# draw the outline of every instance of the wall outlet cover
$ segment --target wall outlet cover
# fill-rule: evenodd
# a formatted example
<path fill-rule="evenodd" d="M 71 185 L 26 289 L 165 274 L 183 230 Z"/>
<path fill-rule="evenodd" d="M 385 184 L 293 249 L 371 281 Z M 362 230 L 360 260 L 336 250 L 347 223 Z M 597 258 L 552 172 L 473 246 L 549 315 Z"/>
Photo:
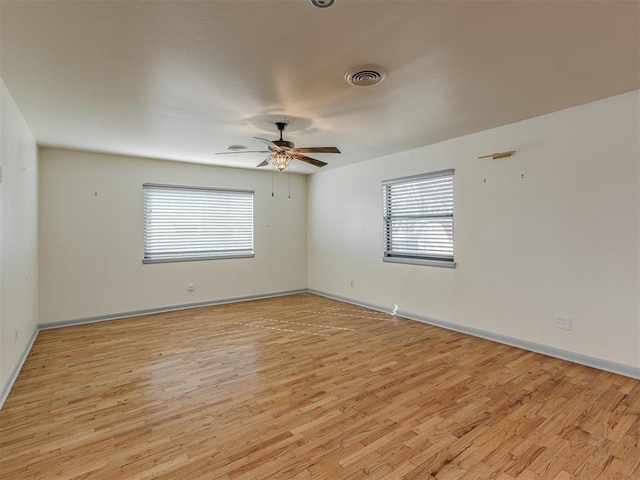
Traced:
<path fill-rule="evenodd" d="M 558 329 L 566 330 L 568 331 L 572 330 L 572 325 L 571 318 L 565 315 L 555 315 L 555 327 Z"/>

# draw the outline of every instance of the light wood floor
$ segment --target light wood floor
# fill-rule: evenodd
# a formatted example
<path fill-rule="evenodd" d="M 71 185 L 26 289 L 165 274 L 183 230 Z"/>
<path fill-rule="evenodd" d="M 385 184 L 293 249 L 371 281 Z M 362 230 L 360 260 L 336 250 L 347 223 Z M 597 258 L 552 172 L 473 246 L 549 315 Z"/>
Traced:
<path fill-rule="evenodd" d="M 640 479 L 640 382 L 634 380 L 308 294 L 132 318 L 41 332 L 0 415 L 0 479 L 12 479 L 321 479 L 468 479 L 531 480 Z"/>

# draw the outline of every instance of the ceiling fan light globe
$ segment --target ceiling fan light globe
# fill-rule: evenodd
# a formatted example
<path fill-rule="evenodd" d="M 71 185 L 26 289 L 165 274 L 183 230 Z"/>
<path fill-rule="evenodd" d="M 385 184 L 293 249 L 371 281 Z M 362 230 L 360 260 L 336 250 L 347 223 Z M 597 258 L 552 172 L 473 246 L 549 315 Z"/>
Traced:
<path fill-rule="evenodd" d="M 280 172 L 287 168 L 294 158 L 286 152 L 282 151 L 272 153 L 271 157 L 271 161 L 272 165 L 276 167 Z"/>

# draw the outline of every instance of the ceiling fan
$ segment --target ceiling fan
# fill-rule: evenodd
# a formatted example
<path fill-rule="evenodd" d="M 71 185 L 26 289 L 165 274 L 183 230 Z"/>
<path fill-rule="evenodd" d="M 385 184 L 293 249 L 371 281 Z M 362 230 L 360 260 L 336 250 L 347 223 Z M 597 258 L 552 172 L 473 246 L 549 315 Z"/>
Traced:
<path fill-rule="evenodd" d="M 241 150 L 237 151 L 216 153 L 216 155 L 242 153 L 269 153 L 268 157 L 256 166 L 261 167 L 270 164 L 277 168 L 280 171 L 285 170 L 293 160 L 299 160 L 321 168 L 328 163 L 303 155 L 307 153 L 341 153 L 337 147 L 305 147 L 295 148 L 295 144 L 289 141 L 283 140 L 282 135 L 288 124 L 284 122 L 276 122 L 275 124 L 280 134 L 280 138 L 273 141 L 258 137 L 252 137 L 267 145 L 268 150 L 258 151 L 253 151 Z"/>

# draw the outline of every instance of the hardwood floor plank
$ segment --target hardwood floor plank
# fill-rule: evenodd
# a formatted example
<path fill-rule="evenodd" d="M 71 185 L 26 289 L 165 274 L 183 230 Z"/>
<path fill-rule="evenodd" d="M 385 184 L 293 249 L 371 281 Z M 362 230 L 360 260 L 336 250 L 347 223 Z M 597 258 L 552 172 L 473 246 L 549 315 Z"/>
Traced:
<path fill-rule="evenodd" d="M 41 331 L 0 414 L 0 479 L 230 479 L 237 480 L 296 479 L 358 480 L 362 479 L 511 480 L 637 480 L 640 476 L 640 382 L 634 380 L 310 294 L 298 295 L 179 311 Z"/>

